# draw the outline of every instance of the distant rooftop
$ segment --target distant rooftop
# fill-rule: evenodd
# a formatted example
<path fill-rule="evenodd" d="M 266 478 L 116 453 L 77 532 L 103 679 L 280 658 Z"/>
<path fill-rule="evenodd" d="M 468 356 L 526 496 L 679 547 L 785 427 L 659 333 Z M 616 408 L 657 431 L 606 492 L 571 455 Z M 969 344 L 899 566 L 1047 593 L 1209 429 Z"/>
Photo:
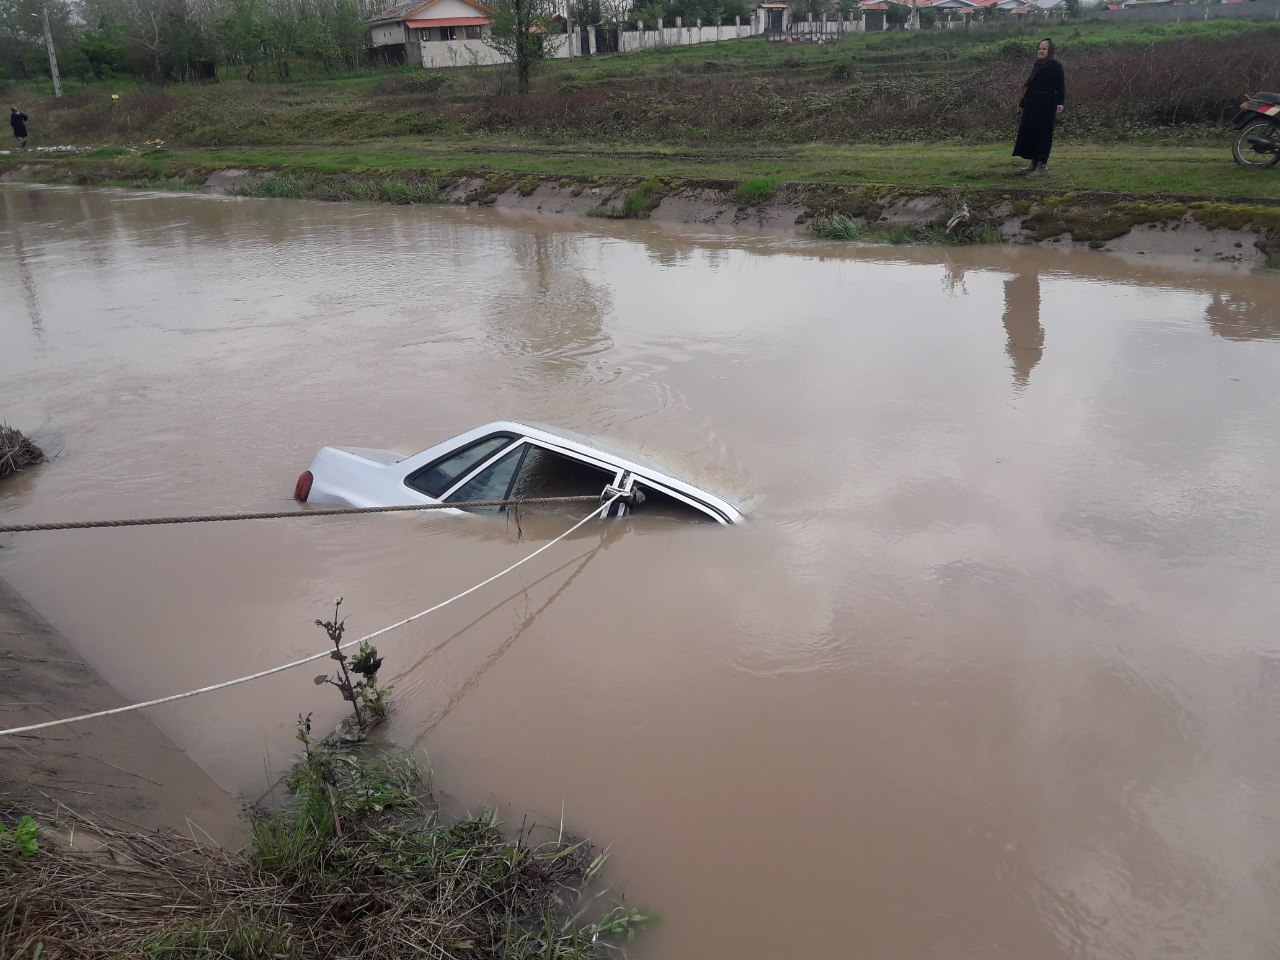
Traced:
<path fill-rule="evenodd" d="M 370 17 L 367 22 L 390 20 L 401 20 L 411 13 L 426 5 L 427 0 L 411 0 L 386 9 Z"/>

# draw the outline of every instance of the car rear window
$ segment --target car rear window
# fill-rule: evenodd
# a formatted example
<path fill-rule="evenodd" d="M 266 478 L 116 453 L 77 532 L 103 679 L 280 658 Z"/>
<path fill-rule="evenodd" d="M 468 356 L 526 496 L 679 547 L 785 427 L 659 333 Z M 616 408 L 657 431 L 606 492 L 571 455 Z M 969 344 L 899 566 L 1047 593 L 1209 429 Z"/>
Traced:
<path fill-rule="evenodd" d="M 507 435 L 494 435 L 482 439 L 423 468 L 406 478 L 407 485 L 432 497 L 440 497 L 463 476 L 473 468 L 513 441 L 514 437 Z"/>

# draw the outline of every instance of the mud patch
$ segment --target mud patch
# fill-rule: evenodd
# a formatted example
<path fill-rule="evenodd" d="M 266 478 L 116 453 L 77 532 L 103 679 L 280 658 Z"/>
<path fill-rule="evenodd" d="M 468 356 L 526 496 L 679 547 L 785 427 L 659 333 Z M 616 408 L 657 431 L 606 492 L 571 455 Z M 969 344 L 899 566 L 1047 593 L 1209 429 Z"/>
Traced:
<path fill-rule="evenodd" d="M 233 168 L 214 171 L 205 181 L 205 187 L 215 192 L 225 193 L 235 189 L 242 188 L 252 183 L 264 179 L 262 175 L 249 170 Z"/>

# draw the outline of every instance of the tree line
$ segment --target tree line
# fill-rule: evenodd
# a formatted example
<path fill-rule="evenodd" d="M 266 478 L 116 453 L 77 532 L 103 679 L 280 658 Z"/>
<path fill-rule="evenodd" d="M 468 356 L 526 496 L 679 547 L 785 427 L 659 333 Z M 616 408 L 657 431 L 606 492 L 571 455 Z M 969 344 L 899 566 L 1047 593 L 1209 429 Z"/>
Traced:
<path fill-rule="evenodd" d="M 326 72 L 358 68 L 372 56 L 368 21 L 392 0 L 0 0 L 0 82 L 29 80 L 50 75 L 42 24 L 46 10 L 62 75 L 85 81 L 134 77 L 157 83 L 209 80 L 232 71 L 252 81 L 268 77 L 288 80 L 299 63 L 317 66 Z M 483 0 L 492 20 L 494 47 L 519 65 L 541 60 L 543 39 L 562 29 L 565 23 L 630 27 L 666 22 L 718 24 L 750 19 L 756 0 Z M 846 14 L 855 8 L 855 0 L 790 0 L 797 15 L 830 11 Z M 526 66 L 519 87 L 527 90 Z"/>
<path fill-rule="evenodd" d="M 131 76 L 158 83 L 206 80 L 230 69 L 251 80 L 269 76 L 286 79 L 301 61 L 330 71 L 358 67 L 370 54 L 368 19 L 389 5 L 392 0 L 0 0 L 0 81 L 22 81 L 49 76 L 41 15 L 47 10 L 61 74 L 85 81 Z M 528 41 L 531 22 L 537 35 L 541 23 L 561 14 L 574 24 L 598 24 L 634 27 L 638 21 L 653 26 L 662 18 L 670 25 L 679 16 L 686 23 L 732 23 L 735 17 L 750 18 L 753 0 L 489 0 L 484 5 L 492 11 L 497 33 Z M 799 11 L 827 0 L 794 0 Z M 854 0 L 835 0 L 844 8 Z"/>
<path fill-rule="evenodd" d="M 237 71 L 251 81 L 269 73 L 286 79 L 299 61 L 317 65 L 328 71 L 359 67 L 369 45 L 368 0 L 0 0 L 0 81 L 23 81 L 50 75 L 42 24 L 46 9 L 61 74 L 85 81 L 131 76 L 159 83 L 214 79 L 220 69 Z"/>

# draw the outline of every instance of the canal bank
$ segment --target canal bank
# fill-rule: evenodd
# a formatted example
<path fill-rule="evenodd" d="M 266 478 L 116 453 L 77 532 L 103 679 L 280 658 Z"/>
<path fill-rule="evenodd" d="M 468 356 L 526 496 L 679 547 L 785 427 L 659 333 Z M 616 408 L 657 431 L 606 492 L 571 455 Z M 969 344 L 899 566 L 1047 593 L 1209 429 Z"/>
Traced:
<path fill-rule="evenodd" d="M 914 186 L 879 182 L 851 183 L 812 181 L 698 179 L 685 176 L 573 176 L 448 169 L 384 170 L 354 167 L 341 173 L 293 164 L 269 167 L 195 165 L 165 150 L 109 156 L 49 156 L 0 171 L 0 181 L 227 193 L 237 195 L 333 201 L 372 201 L 403 205 L 435 202 L 572 217 L 640 219 L 729 230 L 869 242 L 955 245 L 1005 243 L 1180 257 L 1196 261 L 1275 267 L 1280 264 L 1280 203 L 1271 199 L 1071 190 L 1069 181 L 1050 177 L 1034 186 Z"/>
<path fill-rule="evenodd" d="M 223 846 L 237 847 L 246 834 L 241 801 L 216 783 L 140 712 L 132 712 L 0 738 L 0 797 L 12 809 L 39 814 L 60 804 L 118 827 L 176 831 L 197 839 L 211 838 Z M 57 630 L 12 587 L 0 579 L 0 724 L 7 729 L 124 706 L 127 702 L 79 657 Z"/>

